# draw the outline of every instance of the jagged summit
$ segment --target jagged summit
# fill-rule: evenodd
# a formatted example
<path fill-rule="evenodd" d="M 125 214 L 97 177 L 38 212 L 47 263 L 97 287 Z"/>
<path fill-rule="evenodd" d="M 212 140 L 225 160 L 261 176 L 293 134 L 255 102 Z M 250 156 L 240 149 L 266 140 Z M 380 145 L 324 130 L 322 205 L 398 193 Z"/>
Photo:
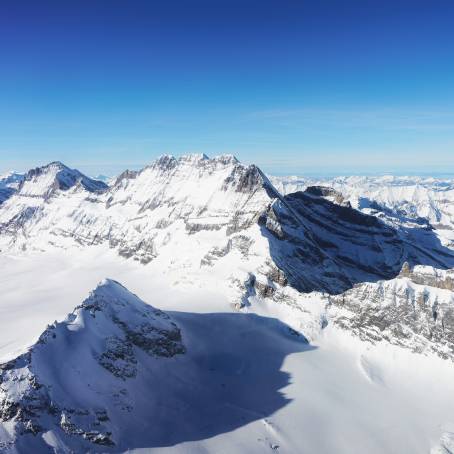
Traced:
<path fill-rule="evenodd" d="M 87 299 L 62 321 L 48 327 L 28 352 L 9 362 L 0 366 L 0 429 L 7 427 L 11 443 L 16 445 L 20 452 L 47 452 L 44 433 L 51 431 L 61 444 L 82 452 L 102 450 L 102 446 L 110 448 L 120 441 L 116 431 L 123 425 L 121 421 L 133 411 L 135 402 L 129 399 L 129 393 L 141 389 L 142 375 L 160 366 L 158 362 L 185 352 L 179 329 L 167 314 L 146 304 L 116 281 L 106 279 L 93 291 Z M 154 390 L 144 387 L 142 398 L 146 399 L 153 395 Z"/>
<path fill-rule="evenodd" d="M 0 209 L 0 244 L 26 249 L 38 244 L 66 246 L 69 238 L 82 245 L 104 244 L 116 249 L 120 255 L 137 260 L 145 264 L 160 258 L 163 269 L 180 260 L 182 266 L 196 270 L 200 264 L 213 263 L 213 257 L 227 257 L 232 252 L 240 252 L 244 261 L 251 260 L 251 273 L 263 273 L 270 266 L 277 267 L 284 276 L 280 279 L 300 291 L 342 292 L 360 282 L 392 278 L 398 274 L 404 261 L 447 269 L 454 260 L 454 254 L 442 245 L 430 230 L 406 230 L 383 221 L 379 218 L 353 208 L 340 191 L 321 185 L 312 185 L 303 192 L 281 195 L 257 166 L 241 164 L 233 155 L 223 155 L 212 158 L 200 154 L 178 157 L 165 155 L 138 172 L 127 171 L 120 175 L 115 183 L 103 191 L 93 191 L 90 197 L 80 197 L 80 192 L 64 191 L 78 182 L 87 185 L 94 182 L 58 162 L 29 171 L 18 195 L 30 197 L 11 197 Z M 191 262 L 183 266 L 184 259 L 175 248 L 176 243 L 185 250 Z M 46 203 L 41 203 L 43 194 Z"/>
<path fill-rule="evenodd" d="M 198 162 L 207 160 L 211 159 L 204 153 L 192 153 L 188 154 L 182 155 L 177 159 L 181 162 Z"/>
<path fill-rule="evenodd" d="M 240 164 L 238 160 L 234 155 L 228 154 L 218 155 L 211 158 L 204 153 L 196 154 L 189 154 L 176 157 L 175 156 L 166 154 L 159 157 L 147 167 L 165 169 L 172 169 L 176 166 L 179 165 L 191 167 L 204 167 L 208 168 L 217 165 L 221 165 L 226 166 Z"/>
<path fill-rule="evenodd" d="M 147 167 L 153 168 L 168 169 L 172 168 L 176 165 L 177 161 L 177 160 L 174 156 L 165 154 L 167 155 L 162 155 L 159 157 Z"/>
<path fill-rule="evenodd" d="M 207 316 L 174 311 L 171 316 L 149 306 L 114 280 L 105 280 L 64 321 L 48 327 L 27 353 L 0 367 L 0 451 L 25 452 L 124 452 L 128 449 L 171 446 L 230 433 L 249 418 L 262 420 L 266 440 L 273 425 L 263 424 L 265 415 L 276 413 L 275 398 L 263 403 L 270 390 L 262 387 L 255 405 L 250 405 L 251 390 L 264 382 L 260 377 L 271 377 L 267 368 L 256 368 L 258 354 L 268 366 L 276 339 L 274 335 L 264 344 L 255 330 L 262 324 L 252 314 L 264 313 L 286 321 L 308 341 L 349 337 L 349 341 L 377 344 L 377 348 L 399 347 L 425 354 L 430 362 L 436 354 L 452 363 L 454 355 L 453 271 L 454 267 L 453 230 L 449 230 L 452 204 L 449 191 L 433 192 L 444 228 L 410 222 L 413 211 L 401 215 L 388 204 L 380 210 L 361 199 L 360 209 L 339 185 L 333 188 L 325 182 L 314 182 L 282 195 L 256 165 L 244 165 L 231 155 L 210 158 L 201 155 L 189 157 L 163 156 L 139 172 L 126 171 L 105 191 L 88 192 L 80 187 L 54 190 L 51 197 L 30 197 L 15 193 L 0 206 L 0 247 L 5 264 L 10 256 L 42 265 L 62 253 L 76 276 L 89 257 L 96 272 L 106 268 L 124 278 L 175 310 L 173 299 L 195 294 Z M 29 173 L 23 188 L 38 192 L 44 183 L 72 171 L 58 162 Z M 357 384 L 372 382 L 374 396 L 381 376 L 387 390 L 389 380 L 365 358 L 349 358 L 360 375 Z M 420 189 L 390 186 L 383 195 L 402 210 L 418 204 Z M 20 263 L 5 271 L 5 281 L 16 274 L 20 286 L 28 275 L 13 271 L 25 267 Z M 278 357 L 275 388 L 281 391 L 288 381 L 282 381 L 282 357 Z M 333 363 L 320 376 L 324 378 L 343 364 L 337 352 Z M 60 292 L 55 304 L 65 298 L 66 286 L 57 275 Z M 169 299 L 154 283 L 160 281 L 174 293 Z M 107 248 L 142 265 L 116 258 Z M 342 394 L 349 409 L 351 389 Z M 263 322 L 267 335 L 274 322 Z M 427 387 L 413 395 L 418 402 Z M 27 306 L 20 315 L 32 318 Z M 308 410 L 308 422 L 318 412 Z M 388 414 L 387 404 L 379 413 Z M 318 376 L 313 389 L 319 390 Z M 441 230 L 448 241 L 442 243 Z M 225 414 L 231 411 L 228 425 Z"/>
<path fill-rule="evenodd" d="M 236 156 L 232 154 L 222 154 L 214 157 L 212 158 L 215 160 L 226 163 L 237 163 L 241 162 L 236 158 Z"/>
<path fill-rule="evenodd" d="M 61 190 L 65 191 L 79 184 L 86 190 L 90 192 L 100 192 L 105 190 L 109 187 L 105 183 L 89 178 L 76 169 L 71 169 L 59 161 L 55 161 L 45 165 L 28 171 L 20 185 L 18 191 L 22 196 L 37 197 L 42 197 L 46 198 L 53 194 L 56 190 Z"/>
<path fill-rule="evenodd" d="M 189 177 L 192 169 L 198 169 L 201 171 L 213 171 L 225 167 L 231 167 L 237 165 L 241 165 L 237 158 L 232 155 L 221 155 L 211 158 L 204 154 L 190 154 L 177 157 L 167 154 L 165 154 L 160 156 L 154 161 L 141 170 L 137 171 L 131 171 L 127 170 L 118 176 L 114 185 L 118 184 L 124 179 L 131 179 L 143 173 L 147 173 L 150 169 L 156 172 L 176 172 L 178 168 L 179 174 L 186 173 Z"/>
<path fill-rule="evenodd" d="M 153 199 L 151 206 L 156 206 L 157 200 L 151 195 L 157 192 L 157 195 L 162 201 L 168 193 L 174 204 L 179 200 L 187 200 L 191 204 L 198 204 L 203 199 L 205 204 L 220 198 L 215 196 L 218 191 L 225 193 L 250 193 L 272 185 L 260 170 L 254 165 L 246 166 L 242 164 L 232 155 L 221 155 L 210 158 L 203 154 L 195 154 L 178 157 L 168 155 L 161 156 L 148 166 L 138 172 L 127 171 L 120 175 L 113 186 L 109 200 L 109 206 L 116 202 L 120 195 L 128 193 L 128 200 L 143 203 L 147 200 Z M 226 209 L 220 204 L 219 209 Z"/>

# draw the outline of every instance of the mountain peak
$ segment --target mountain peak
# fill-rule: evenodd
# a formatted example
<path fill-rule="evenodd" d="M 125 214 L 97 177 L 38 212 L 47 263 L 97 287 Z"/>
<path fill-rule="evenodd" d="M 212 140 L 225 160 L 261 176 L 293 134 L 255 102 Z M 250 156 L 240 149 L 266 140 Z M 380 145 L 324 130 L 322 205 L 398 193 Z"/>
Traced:
<path fill-rule="evenodd" d="M 105 278 L 99 283 L 95 289 L 91 291 L 89 299 L 86 300 L 86 303 L 91 298 L 105 297 L 118 299 L 120 298 L 132 300 L 138 298 L 117 281 L 109 278 Z"/>
<path fill-rule="evenodd" d="M 225 165 L 232 164 L 238 164 L 239 160 L 232 154 L 223 154 L 214 156 L 211 158 L 207 155 L 203 153 L 195 154 L 189 154 L 180 156 L 178 159 L 179 162 L 190 163 L 208 162 L 211 163 L 220 163 Z"/>
<path fill-rule="evenodd" d="M 70 169 L 60 161 L 53 161 L 41 167 L 44 168 L 49 168 L 53 167 L 61 169 Z"/>
<path fill-rule="evenodd" d="M 224 164 L 238 164 L 239 162 L 239 160 L 232 154 L 224 154 L 213 157 L 213 160 L 220 162 Z"/>
<path fill-rule="evenodd" d="M 191 154 L 183 155 L 177 158 L 172 155 L 163 155 L 158 158 L 149 166 L 147 168 L 155 169 L 165 171 L 169 171 L 175 169 L 176 167 L 185 168 L 197 168 L 210 170 L 215 168 L 239 165 L 240 163 L 236 157 L 230 154 L 226 154 L 215 156 L 212 158 L 203 153 L 199 154 Z"/>
<path fill-rule="evenodd" d="M 40 435 L 52 430 L 58 439 L 65 440 L 76 452 L 97 452 L 96 445 L 112 446 L 121 441 L 118 433 L 118 421 L 125 417 L 123 399 L 140 384 L 145 371 L 158 367 L 157 362 L 185 352 L 179 328 L 167 314 L 146 304 L 116 281 L 106 279 L 92 292 L 88 298 L 61 322 L 57 322 L 47 328 L 28 352 L 0 366 L 0 421 L 8 423 L 14 437 L 21 437 L 29 434 Z M 141 391 L 150 399 L 154 390 L 145 387 Z M 128 405 L 128 414 L 134 410 L 132 400 Z M 29 452 L 41 452 L 41 449 L 23 449 Z M 63 361 L 68 367 L 61 368 Z M 72 389 L 78 392 L 67 392 Z"/>
<path fill-rule="evenodd" d="M 180 156 L 178 160 L 182 162 L 197 162 L 211 159 L 206 154 L 202 153 L 194 153 L 192 154 L 188 154 Z"/>
<path fill-rule="evenodd" d="M 32 169 L 26 174 L 19 188 L 19 193 L 24 196 L 49 198 L 56 190 L 61 190 L 65 191 L 79 184 L 86 190 L 90 192 L 100 192 L 109 188 L 106 184 L 100 181 L 94 180 L 86 176 L 76 169 L 71 169 L 59 161 L 55 161 L 46 165 Z"/>
<path fill-rule="evenodd" d="M 169 170 L 173 168 L 177 165 L 177 161 L 175 157 L 171 155 L 165 154 L 166 155 L 162 155 L 150 165 L 151 168 L 155 168 L 165 170 Z"/>

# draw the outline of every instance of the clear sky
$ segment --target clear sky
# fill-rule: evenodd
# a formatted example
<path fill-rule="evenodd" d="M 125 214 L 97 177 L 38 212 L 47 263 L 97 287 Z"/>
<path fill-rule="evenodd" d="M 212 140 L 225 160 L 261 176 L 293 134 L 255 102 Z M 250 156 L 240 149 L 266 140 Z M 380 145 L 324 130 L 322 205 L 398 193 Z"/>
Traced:
<path fill-rule="evenodd" d="M 454 0 L 367 0 L 255 1 L 129 0 L 35 1 L 7 0 L 0 2 L 0 171 L 12 168 L 22 170 L 57 159 L 88 173 L 117 173 L 120 169 L 140 167 L 162 154 L 201 152 L 211 155 L 231 152 L 244 162 L 255 162 L 269 173 L 315 174 L 387 172 L 406 173 L 454 173 Z"/>

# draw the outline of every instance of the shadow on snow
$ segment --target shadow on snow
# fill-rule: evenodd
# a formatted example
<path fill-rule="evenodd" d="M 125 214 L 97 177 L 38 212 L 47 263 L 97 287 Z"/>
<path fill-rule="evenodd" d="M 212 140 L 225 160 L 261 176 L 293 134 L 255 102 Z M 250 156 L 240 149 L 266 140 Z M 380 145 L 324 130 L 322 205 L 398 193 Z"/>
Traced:
<path fill-rule="evenodd" d="M 252 314 L 228 313 L 199 314 L 176 312 L 169 313 L 181 328 L 187 352 L 168 361 L 157 360 L 156 368 L 144 372 L 150 393 L 145 401 L 140 401 L 140 396 L 135 396 L 136 408 L 144 417 L 142 431 L 137 425 L 137 421 L 131 418 L 131 427 L 121 427 L 120 442 L 112 452 L 125 449 L 174 446 L 180 443 L 202 440 L 232 431 L 255 421 L 267 418 L 290 402 L 283 391 L 291 382 L 291 375 L 281 369 L 287 355 L 299 352 L 308 352 L 314 349 L 303 336 L 299 336 L 289 327 L 276 319 L 263 317 Z"/>

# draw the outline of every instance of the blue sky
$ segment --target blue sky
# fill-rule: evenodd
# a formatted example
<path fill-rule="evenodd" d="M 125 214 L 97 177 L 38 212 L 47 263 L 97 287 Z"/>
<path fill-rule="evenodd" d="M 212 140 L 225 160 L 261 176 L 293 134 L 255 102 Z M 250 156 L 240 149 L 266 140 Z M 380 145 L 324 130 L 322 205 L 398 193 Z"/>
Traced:
<path fill-rule="evenodd" d="M 57 159 L 88 173 L 117 173 L 120 169 L 141 167 L 163 153 L 178 155 L 199 151 L 210 155 L 232 153 L 245 162 L 255 162 L 268 172 L 279 174 L 437 173 L 454 173 L 454 4 L 451 0 L 263 1 L 150 1 L 2 1 L 0 19 L 0 170 L 29 168 Z"/>

